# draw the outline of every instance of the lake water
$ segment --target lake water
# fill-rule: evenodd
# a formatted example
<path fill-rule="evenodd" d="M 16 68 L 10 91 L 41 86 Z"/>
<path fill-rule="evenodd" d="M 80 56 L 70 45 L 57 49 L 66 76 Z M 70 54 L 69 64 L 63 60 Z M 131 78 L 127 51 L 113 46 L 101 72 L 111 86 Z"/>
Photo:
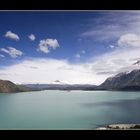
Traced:
<path fill-rule="evenodd" d="M 48 90 L 44 91 L 31 92 L 19 93 L 12 93 L 8 94 L 0 93 L 0 129 L 94 129 L 101 125 L 113 123 L 140 123 L 140 92 L 134 92 L 102 91 L 70 91 L 72 92 L 64 91 L 59 91 Z"/>

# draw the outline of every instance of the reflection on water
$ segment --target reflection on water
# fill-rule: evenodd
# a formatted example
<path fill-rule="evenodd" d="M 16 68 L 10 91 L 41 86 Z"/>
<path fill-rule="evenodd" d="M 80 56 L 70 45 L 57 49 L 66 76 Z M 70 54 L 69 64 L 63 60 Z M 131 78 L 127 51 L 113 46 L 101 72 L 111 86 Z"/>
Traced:
<path fill-rule="evenodd" d="M 130 109 L 128 110 L 133 109 L 135 109 L 139 107 L 140 105 L 140 98 L 136 99 L 133 99 L 129 100 L 131 99 L 124 100 L 120 100 L 112 102 L 111 101 L 109 102 L 104 102 L 90 103 L 86 103 L 80 104 L 86 107 L 90 107 L 103 106 L 114 106 L 126 109 Z"/>
<path fill-rule="evenodd" d="M 123 100 L 112 101 L 102 102 L 90 103 L 86 103 L 80 104 L 84 107 L 89 108 L 102 108 L 106 109 L 107 114 L 108 118 L 113 119 L 117 118 L 115 122 L 111 122 L 114 123 L 140 123 L 140 113 L 139 109 L 140 105 L 140 98 L 136 99 L 133 99 L 129 100 L 131 99 Z"/>

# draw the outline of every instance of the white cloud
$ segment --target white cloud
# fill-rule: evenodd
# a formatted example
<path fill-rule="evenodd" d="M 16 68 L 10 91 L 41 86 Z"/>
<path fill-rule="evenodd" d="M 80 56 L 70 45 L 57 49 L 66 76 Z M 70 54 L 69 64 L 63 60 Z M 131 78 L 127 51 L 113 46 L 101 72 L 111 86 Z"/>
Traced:
<path fill-rule="evenodd" d="M 114 45 L 110 45 L 108 46 L 112 49 L 116 47 Z"/>
<path fill-rule="evenodd" d="M 118 41 L 118 46 L 121 47 L 140 47 L 140 36 L 139 36 L 135 34 L 129 34 L 131 33 L 123 35 L 122 35 Z"/>
<path fill-rule="evenodd" d="M 47 39 L 46 42 L 47 45 L 54 49 L 55 49 L 60 46 L 59 45 L 59 44 L 57 40 L 55 39 Z"/>
<path fill-rule="evenodd" d="M 28 36 L 31 41 L 34 41 L 36 38 L 34 34 L 31 34 Z"/>
<path fill-rule="evenodd" d="M 75 54 L 76 59 L 77 58 L 80 58 L 82 54 L 85 54 L 86 52 L 87 51 L 83 50 L 79 53 Z"/>
<path fill-rule="evenodd" d="M 37 51 L 41 51 L 45 53 L 49 53 L 50 51 L 48 47 L 41 45 L 40 45 L 38 49 L 37 47 Z"/>
<path fill-rule="evenodd" d="M 6 38 L 9 38 L 17 41 L 20 40 L 19 36 L 16 34 L 10 31 L 7 31 L 5 35 Z"/>
<path fill-rule="evenodd" d="M 77 53 L 78 54 L 75 54 L 76 59 L 77 58 L 80 58 L 81 56 L 81 55 Z"/>
<path fill-rule="evenodd" d="M 106 78 L 115 74 L 126 71 L 130 71 L 134 69 L 140 69 L 140 66 L 132 65 L 140 59 L 140 45 L 139 36 L 138 36 L 134 34 L 124 34 L 126 35 L 122 35 L 118 41 L 118 45 L 112 52 L 108 52 L 108 53 L 102 55 L 95 58 L 90 63 L 90 69 L 92 69 L 97 74 L 105 76 L 106 74 Z"/>
<path fill-rule="evenodd" d="M 15 48 L 11 47 L 7 47 L 7 49 L 3 48 L 0 49 L 0 51 L 2 51 L 8 54 L 13 58 L 15 58 L 19 56 L 22 56 L 24 54 L 19 50 L 18 50 Z"/>
<path fill-rule="evenodd" d="M 1 54 L 0 53 L 0 57 L 4 58 L 5 56 Z"/>
<path fill-rule="evenodd" d="M 59 47 L 59 44 L 57 40 L 55 39 L 42 39 L 44 40 L 40 40 L 39 46 L 40 47 L 36 50 L 41 51 L 45 53 L 49 53 L 50 51 L 50 49 L 55 49 Z"/>

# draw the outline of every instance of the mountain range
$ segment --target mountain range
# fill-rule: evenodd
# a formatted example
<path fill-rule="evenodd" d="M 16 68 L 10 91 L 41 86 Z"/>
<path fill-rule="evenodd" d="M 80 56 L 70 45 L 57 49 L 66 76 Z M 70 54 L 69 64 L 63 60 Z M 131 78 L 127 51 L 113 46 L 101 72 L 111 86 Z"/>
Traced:
<path fill-rule="evenodd" d="M 71 85 L 69 84 L 65 84 L 57 80 L 52 84 L 33 84 L 17 85 L 11 82 L 12 81 L 4 80 L 0 80 L 0 93 L 21 92 L 33 91 L 44 90 L 119 90 L 136 91 L 140 91 L 140 69 L 138 70 L 132 70 L 134 71 L 120 73 L 112 77 L 107 78 L 102 84 L 98 86 L 86 84 L 83 85 L 79 84 L 75 84 Z"/>
<path fill-rule="evenodd" d="M 140 70 L 134 70 L 130 72 L 126 72 L 120 73 L 114 76 L 115 77 L 110 77 L 105 80 L 105 82 L 104 82 L 100 85 L 96 87 L 96 89 L 105 90 L 140 90 Z"/>
<path fill-rule="evenodd" d="M 49 90 L 83 90 L 87 88 L 94 87 L 96 87 L 96 85 L 84 84 L 71 84 L 73 85 L 67 84 L 61 84 L 57 83 L 59 84 L 29 84 L 23 85 L 30 88 L 35 88 L 42 89 L 46 90 L 44 89 Z"/>

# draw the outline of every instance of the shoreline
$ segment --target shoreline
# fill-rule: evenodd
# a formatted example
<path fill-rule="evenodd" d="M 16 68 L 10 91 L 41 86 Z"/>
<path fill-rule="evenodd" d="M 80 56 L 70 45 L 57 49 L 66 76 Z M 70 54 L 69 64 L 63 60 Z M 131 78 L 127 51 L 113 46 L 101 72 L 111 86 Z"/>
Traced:
<path fill-rule="evenodd" d="M 133 130 L 131 129 L 137 130 L 135 129 L 140 130 L 140 124 L 108 124 L 110 125 L 106 125 L 101 127 L 96 128 L 96 130 Z"/>

